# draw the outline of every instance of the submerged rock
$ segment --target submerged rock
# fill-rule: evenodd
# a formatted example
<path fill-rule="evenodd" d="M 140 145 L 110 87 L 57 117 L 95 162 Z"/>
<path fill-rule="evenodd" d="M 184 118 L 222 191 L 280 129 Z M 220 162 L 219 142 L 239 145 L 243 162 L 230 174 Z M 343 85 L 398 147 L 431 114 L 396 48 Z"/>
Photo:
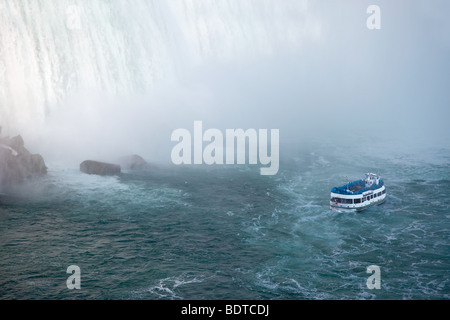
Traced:
<path fill-rule="evenodd" d="M 91 160 L 84 160 L 80 165 L 80 171 L 81 171 L 88 174 L 105 175 L 113 175 L 121 173 L 121 169 L 120 165 L 109 163 Z"/>

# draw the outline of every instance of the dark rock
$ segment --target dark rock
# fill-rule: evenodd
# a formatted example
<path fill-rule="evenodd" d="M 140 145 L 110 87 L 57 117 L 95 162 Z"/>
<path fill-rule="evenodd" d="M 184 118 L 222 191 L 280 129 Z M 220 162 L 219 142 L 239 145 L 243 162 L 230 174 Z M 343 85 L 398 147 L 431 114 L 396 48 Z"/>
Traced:
<path fill-rule="evenodd" d="M 84 160 L 80 165 L 80 171 L 81 171 L 88 174 L 105 175 L 113 175 L 118 174 L 122 171 L 120 165 L 102 162 L 98 161 L 90 160 Z"/>
<path fill-rule="evenodd" d="M 47 168 L 44 161 L 43 157 L 39 154 L 31 154 L 30 156 L 26 157 L 24 157 L 24 164 L 27 168 L 27 172 L 32 175 L 42 174 L 46 174 L 47 172 Z"/>
<path fill-rule="evenodd" d="M 24 142 L 23 138 L 19 135 L 9 139 L 9 146 L 14 149 L 17 150 L 24 148 Z"/>
<path fill-rule="evenodd" d="M 20 135 L 12 138 L 7 137 L 7 138 L 0 137 L 0 186 L 5 189 L 14 184 L 23 182 L 27 179 L 40 175 L 47 174 L 47 169 L 43 157 L 38 154 L 31 154 L 26 148 L 22 137 Z"/>
<path fill-rule="evenodd" d="M 147 165 L 147 163 L 141 156 L 137 155 L 132 155 L 124 157 L 123 157 L 119 159 L 119 162 L 121 166 L 125 169 L 138 169 L 143 167 Z"/>

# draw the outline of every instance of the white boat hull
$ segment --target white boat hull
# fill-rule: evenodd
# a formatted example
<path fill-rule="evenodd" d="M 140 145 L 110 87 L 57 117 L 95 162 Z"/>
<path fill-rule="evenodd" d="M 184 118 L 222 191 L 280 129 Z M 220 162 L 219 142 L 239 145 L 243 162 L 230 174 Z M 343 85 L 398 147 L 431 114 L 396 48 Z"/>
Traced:
<path fill-rule="evenodd" d="M 374 185 L 371 189 L 367 188 L 359 191 L 345 190 L 343 191 L 342 187 L 332 189 L 330 203 L 330 208 L 334 210 L 349 211 L 361 211 L 368 208 L 372 206 L 381 204 L 385 202 L 386 194 L 386 189 L 381 180 L 376 180 L 379 182 L 381 181 L 381 183 Z"/>

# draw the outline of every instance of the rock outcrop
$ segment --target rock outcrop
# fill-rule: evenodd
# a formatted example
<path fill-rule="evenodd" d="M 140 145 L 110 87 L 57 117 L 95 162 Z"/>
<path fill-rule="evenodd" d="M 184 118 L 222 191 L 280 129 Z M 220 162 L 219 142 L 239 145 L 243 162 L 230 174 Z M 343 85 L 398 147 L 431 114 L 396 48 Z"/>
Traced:
<path fill-rule="evenodd" d="M 11 185 L 23 182 L 28 179 L 32 178 L 39 175 L 43 175 L 47 173 L 47 169 L 43 157 L 38 154 L 31 154 L 25 147 L 24 139 L 19 135 L 12 138 L 6 137 L 0 137 L 0 189 L 6 189 Z"/>
<path fill-rule="evenodd" d="M 127 170 L 142 169 L 145 165 L 146 167 L 147 163 L 141 156 L 137 155 L 129 155 L 131 156 L 126 156 L 119 159 L 119 162 L 122 168 Z"/>
<path fill-rule="evenodd" d="M 80 165 L 80 171 L 81 171 L 88 174 L 105 175 L 115 175 L 121 173 L 121 169 L 120 165 L 109 163 L 91 160 L 84 160 Z"/>

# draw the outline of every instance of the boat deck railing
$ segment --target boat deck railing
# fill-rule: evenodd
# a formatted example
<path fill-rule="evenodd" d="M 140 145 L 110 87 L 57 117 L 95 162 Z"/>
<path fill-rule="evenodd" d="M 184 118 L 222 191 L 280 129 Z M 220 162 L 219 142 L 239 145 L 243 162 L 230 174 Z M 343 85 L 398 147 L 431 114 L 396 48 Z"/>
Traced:
<path fill-rule="evenodd" d="M 375 190 L 383 186 L 384 182 L 380 179 L 378 184 L 374 184 L 370 187 L 366 187 L 365 185 L 365 181 L 363 180 L 358 180 L 354 181 L 342 186 L 332 188 L 331 191 L 333 193 L 345 195 L 352 195 L 361 194 L 367 191 L 371 190 Z"/>

